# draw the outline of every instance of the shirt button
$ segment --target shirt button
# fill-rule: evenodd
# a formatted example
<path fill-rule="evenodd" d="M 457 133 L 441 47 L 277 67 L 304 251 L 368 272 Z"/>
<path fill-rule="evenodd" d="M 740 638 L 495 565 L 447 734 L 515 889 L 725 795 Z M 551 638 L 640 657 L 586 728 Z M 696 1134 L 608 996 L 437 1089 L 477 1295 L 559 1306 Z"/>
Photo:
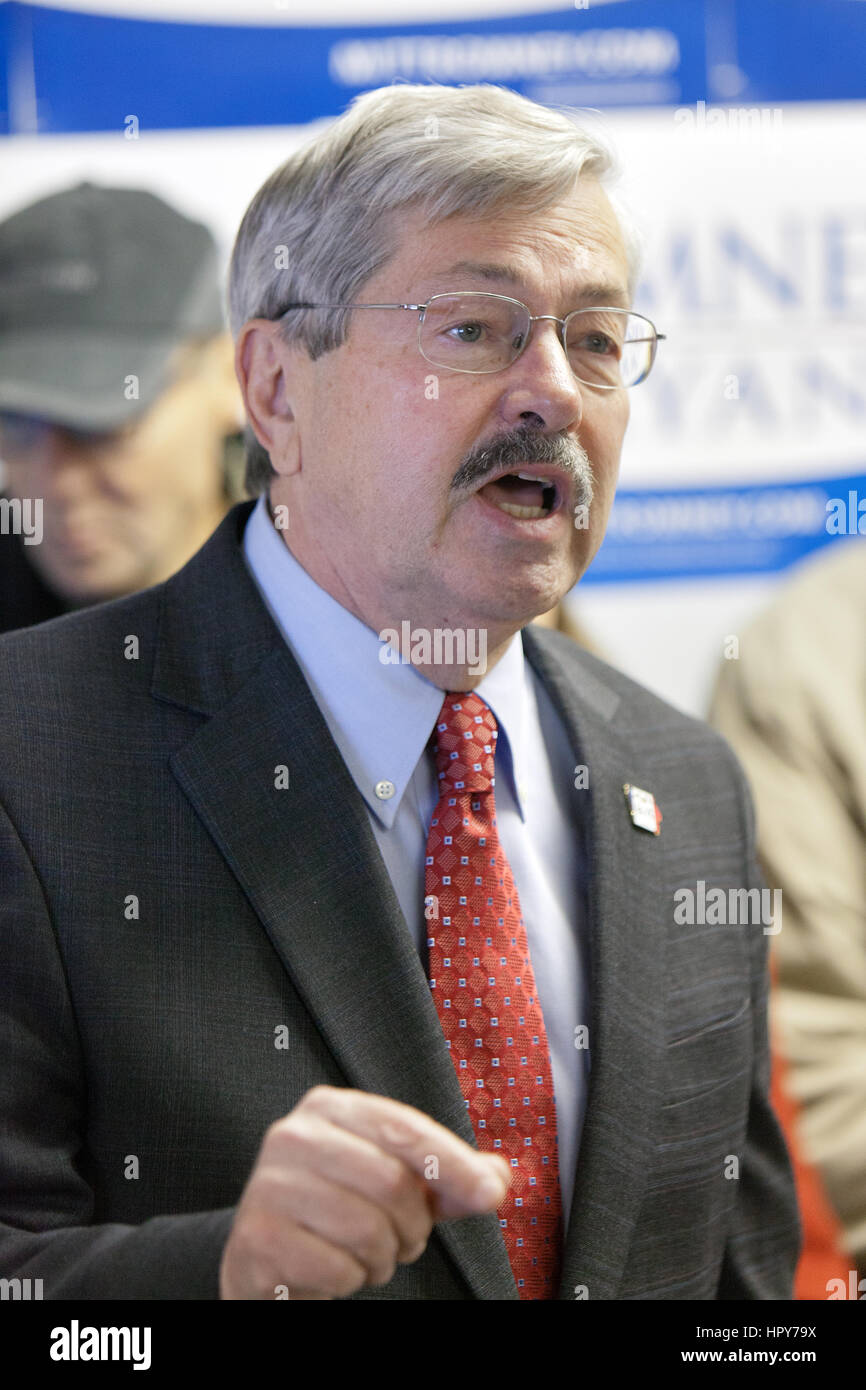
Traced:
<path fill-rule="evenodd" d="M 375 795 L 381 800 L 388 800 L 395 794 L 396 788 L 393 782 L 389 780 L 381 780 L 375 786 Z"/>

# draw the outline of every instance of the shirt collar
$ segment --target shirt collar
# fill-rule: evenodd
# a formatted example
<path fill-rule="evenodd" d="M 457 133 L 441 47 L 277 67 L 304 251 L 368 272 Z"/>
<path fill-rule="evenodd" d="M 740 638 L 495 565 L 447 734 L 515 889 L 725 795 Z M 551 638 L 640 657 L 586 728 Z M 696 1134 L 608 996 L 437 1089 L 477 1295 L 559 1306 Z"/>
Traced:
<path fill-rule="evenodd" d="M 379 655 L 386 650 L 377 633 L 348 611 L 313 580 L 292 554 L 270 516 L 263 494 L 250 514 L 242 541 L 245 559 L 266 606 L 300 666 L 360 794 L 383 826 L 390 828 L 441 710 L 444 693 L 410 664 L 384 664 Z M 499 780 L 507 779 L 522 817 L 520 790 L 523 780 L 524 721 L 528 704 L 529 667 L 524 658 L 522 642 L 513 638 L 494 669 L 482 678 L 475 692 L 491 706 L 499 726 L 496 769 Z"/>

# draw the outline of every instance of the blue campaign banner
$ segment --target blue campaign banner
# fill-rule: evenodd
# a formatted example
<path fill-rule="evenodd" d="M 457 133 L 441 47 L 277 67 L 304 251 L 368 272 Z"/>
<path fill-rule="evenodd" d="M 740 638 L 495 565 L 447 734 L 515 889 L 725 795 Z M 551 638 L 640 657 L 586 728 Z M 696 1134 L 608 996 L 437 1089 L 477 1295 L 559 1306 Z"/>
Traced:
<path fill-rule="evenodd" d="M 0 134 L 118 131 L 130 115 L 150 130 L 301 124 L 340 113 L 357 93 L 395 81 L 502 84 L 546 104 L 603 108 L 693 104 L 699 101 L 750 103 L 857 99 L 865 96 L 866 4 L 853 0 L 619 0 L 599 6 L 577 0 L 573 9 L 453 22 L 396 25 L 272 26 L 185 23 L 80 13 L 17 3 L 0 3 Z"/>
<path fill-rule="evenodd" d="M 811 480 L 742 486 L 631 491 L 622 489 L 616 495 L 605 539 L 581 584 L 729 576 L 778 572 L 816 550 L 845 536 L 866 535 L 866 472 L 862 473 Z"/>
<path fill-rule="evenodd" d="M 736 64 L 743 76 L 743 86 L 732 98 L 739 104 L 797 101 L 860 100 L 866 98 L 866 2 L 860 0 L 781 0 L 730 0 L 726 3 L 736 10 Z M 726 0 L 716 7 L 707 0 L 707 11 L 723 10 Z"/>

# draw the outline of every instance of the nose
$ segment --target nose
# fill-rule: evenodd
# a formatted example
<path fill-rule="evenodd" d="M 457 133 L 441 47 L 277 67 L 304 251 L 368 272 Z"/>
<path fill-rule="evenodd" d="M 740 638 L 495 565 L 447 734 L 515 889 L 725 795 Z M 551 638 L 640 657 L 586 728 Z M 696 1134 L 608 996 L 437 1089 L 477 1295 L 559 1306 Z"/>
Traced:
<path fill-rule="evenodd" d="M 504 394 L 503 413 L 512 427 L 529 414 L 538 416 L 546 429 L 555 432 L 576 429 L 581 423 L 583 412 L 583 389 L 572 371 L 561 336 L 561 320 L 553 316 L 536 316 L 531 320 L 528 340 L 523 350 L 503 375 Z"/>

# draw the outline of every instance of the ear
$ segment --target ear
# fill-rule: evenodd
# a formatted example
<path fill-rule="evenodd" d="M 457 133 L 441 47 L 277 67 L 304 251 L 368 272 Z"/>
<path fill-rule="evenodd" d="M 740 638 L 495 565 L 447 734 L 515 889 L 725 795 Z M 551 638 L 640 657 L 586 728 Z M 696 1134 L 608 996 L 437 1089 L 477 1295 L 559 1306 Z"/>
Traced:
<path fill-rule="evenodd" d="M 295 415 L 291 407 L 292 395 L 299 385 L 295 375 L 299 365 L 299 349 L 287 347 L 279 336 L 279 326 L 271 320 L 253 318 L 243 325 L 235 345 L 234 366 L 249 423 L 258 441 L 269 454 L 274 469 L 283 476 L 296 473 L 300 466 L 300 443 Z"/>

